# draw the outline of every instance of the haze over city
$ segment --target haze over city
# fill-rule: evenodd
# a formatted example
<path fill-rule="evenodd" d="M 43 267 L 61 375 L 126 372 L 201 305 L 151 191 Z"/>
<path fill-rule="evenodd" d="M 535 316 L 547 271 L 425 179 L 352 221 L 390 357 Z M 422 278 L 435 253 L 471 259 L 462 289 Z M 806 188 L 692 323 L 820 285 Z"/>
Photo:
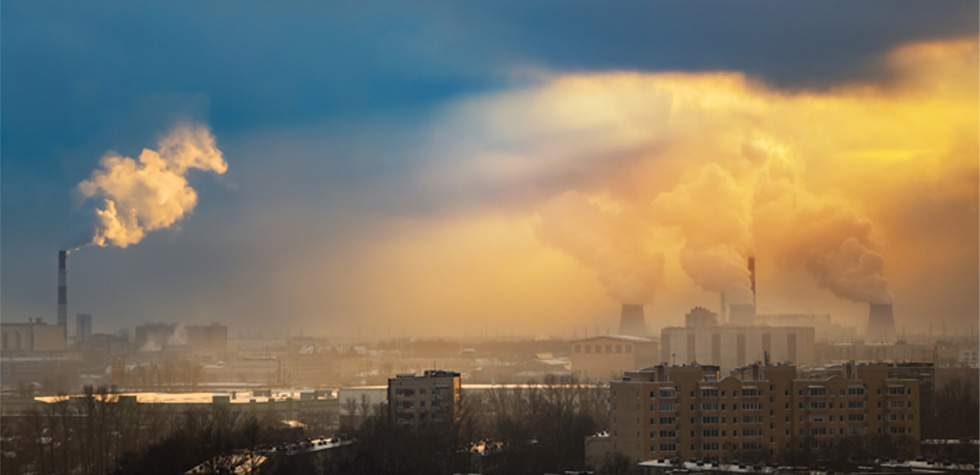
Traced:
<path fill-rule="evenodd" d="M 166 2 L 9 2 L 0 5 L 0 316 L 0 471 L 12 473 L 404 473 L 569 474 L 976 472 L 980 436 L 980 25 L 977 1 L 513 2 Z"/>
<path fill-rule="evenodd" d="M 227 322 L 242 330 L 321 333 L 384 330 L 412 335 L 477 333 L 491 320 L 496 328 L 531 334 L 567 333 L 567 328 L 615 325 L 618 314 L 616 278 L 638 278 L 653 327 L 675 324 L 692 305 L 715 305 L 718 282 L 706 284 L 696 272 L 718 272 L 749 254 L 757 256 L 760 310 L 829 312 L 846 324 L 860 325 L 866 315 L 860 281 L 831 282 L 839 264 L 861 266 L 894 301 L 897 327 L 926 332 L 928 325 L 967 329 L 977 318 L 977 43 L 972 3 L 956 3 L 923 16 L 925 5 L 900 2 L 886 12 L 868 5 L 755 5 L 751 8 L 629 5 L 623 18 L 588 4 L 484 9 L 446 3 L 435 16 L 393 7 L 256 6 L 240 10 L 199 3 L 180 3 L 161 12 L 141 5 L 111 4 L 41 8 L 24 4 L 5 4 L 4 54 L 6 98 L 3 117 L 3 313 L 6 319 L 50 316 L 54 256 L 85 197 L 82 187 L 107 153 L 133 157 L 185 123 L 210 131 L 227 164 L 227 173 L 187 172 L 197 205 L 128 241 L 103 241 L 71 254 L 71 309 L 93 313 L 106 329 L 153 321 Z M 859 255 L 800 255 L 801 248 L 817 244 L 820 253 L 841 253 L 851 238 Z M 590 239 L 609 253 L 583 257 L 574 247 Z M 747 23 L 735 29 L 730 15 Z"/>

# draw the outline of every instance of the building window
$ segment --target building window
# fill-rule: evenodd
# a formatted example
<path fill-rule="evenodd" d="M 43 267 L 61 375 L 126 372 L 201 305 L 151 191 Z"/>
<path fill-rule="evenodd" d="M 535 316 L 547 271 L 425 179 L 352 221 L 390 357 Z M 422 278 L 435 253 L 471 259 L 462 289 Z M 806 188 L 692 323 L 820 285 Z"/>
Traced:
<path fill-rule="evenodd" d="M 592 346 L 590 345 L 585 345 L 585 353 L 588 354 L 592 353 Z"/>
<path fill-rule="evenodd" d="M 574 350 L 575 353 L 581 353 L 581 345 L 575 345 Z"/>
<path fill-rule="evenodd" d="M 719 420 L 719 416 L 703 416 L 702 419 L 702 424 L 718 424 L 720 419 Z"/>
<path fill-rule="evenodd" d="M 824 387 L 816 387 L 812 386 L 808 388 L 808 396 L 814 397 L 815 396 L 825 396 L 826 394 L 826 388 Z"/>
<path fill-rule="evenodd" d="M 622 353 L 622 345 L 616 345 L 615 347 L 616 353 Z"/>
<path fill-rule="evenodd" d="M 848 388 L 848 395 L 851 396 L 863 396 L 865 393 L 865 388 L 862 386 L 852 386 Z"/>
<path fill-rule="evenodd" d="M 718 437 L 719 435 L 719 430 L 717 429 L 703 429 L 702 432 L 702 437 Z"/>
<path fill-rule="evenodd" d="M 601 354 L 602 352 L 602 346 L 600 345 L 595 345 L 595 351 L 597 354 Z"/>
<path fill-rule="evenodd" d="M 660 403 L 659 406 L 659 410 L 662 412 L 676 412 L 677 408 L 677 404 L 675 403 Z"/>
<path fill-rule="evenodd" d="M 676 438 L 676 430 L 663 430 L 659 431 L 659 437 L 664 438 Z"/>
<path fill-rule="evenodd" d="M 717 411 L 718 409 L 718 403 L 701 403 L 701 410 L 704 411 Z"/>
<path fill-rule="evenodd" d="M 658 422 L 662 425 L 675 425 L 676 423 L 676 418 L 674 417 L 667 416 L 665 417 L 660 417 Z"/>
<path fill-rule="evenodd" d="M 713 398 L 718 397 L 719 393 L 718 388 L 701 388 L 700 392 L 702 398 Z"/>
<path fill-rule="evenodd" d="M 610 354 L 608 353 L 612 353 L 612 345 L 605 345 L 605 353 Z"/>

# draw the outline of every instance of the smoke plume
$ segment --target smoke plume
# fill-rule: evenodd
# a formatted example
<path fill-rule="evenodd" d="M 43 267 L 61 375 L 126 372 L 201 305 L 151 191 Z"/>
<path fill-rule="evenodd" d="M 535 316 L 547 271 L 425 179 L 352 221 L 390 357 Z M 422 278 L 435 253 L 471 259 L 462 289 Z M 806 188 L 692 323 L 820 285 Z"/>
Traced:
<path fill-rule="evenodd" d="M 755 217 L 760 228 L 766 229 L 766 241 L 779 259 L 793 266 L 803 265 L 819 286 L 829 290 L 837 297 L 857 302 L 880 303 L 892 303 L 884 273 L 884 259 L 880 252 L 880 246 L 874 236 L 874 224 L 849 207 L 847 203 L 830 196 L 817 196 L 802 188 L 792 178 L 784 177 L 771 182 L 761 181 L 756 196 Z"/>
<path fill-rule="evenodd" d="M 663 284 L 664 258 L 662 253 L 654 249 L 651 240 L 651 229 L 646 222 L 619 203 L 606 199 L 590 197 L 576 191 L 569 191 L 550 201 L 540 211 L 540 221 L 536 230 L 540 239 L 572 256 L 585 265 L 593 269 L 611 297 L 621 303 L 640 304 L 651 303 L 655 293 Z"/>
<path fill-rule="evenodd" d="M 144 149 L 136 160 L 108 152 L 100 161 L 101 168 L 94 171 L 88 179 L 79 183 L 75 191 L 81 202 L 70 223 L 63 248 L 72 250 L 87 245 L 126 247 L 139 242 L 147 232 L 169 227 L 194 209 L 198 196 L 185 177 L 191 169 L 226 173 L 227 165 L 209 129 L 203 126 L 181 125 L 159 140 L 158 150 Z"/>
<path fill-rule="evenodd" d="M 698 174 L 690 182 L 677 185 L 673 190 L 662 193 L 653 200 L 652 208 L 656 221 L 664 225 L 677 226 L 683 234 L 685 241 L 680 253 L 680 262 L 683 269 L 694 282 L 707 291 L 725 293 L 732 304 L 752 303 L 750 276 L 746 266 L 747 254 L 752 238 L 751 203 L 751 190 L 735 180 L 732 174 L 715 163 L 709 163 L 701 168 Z"/>

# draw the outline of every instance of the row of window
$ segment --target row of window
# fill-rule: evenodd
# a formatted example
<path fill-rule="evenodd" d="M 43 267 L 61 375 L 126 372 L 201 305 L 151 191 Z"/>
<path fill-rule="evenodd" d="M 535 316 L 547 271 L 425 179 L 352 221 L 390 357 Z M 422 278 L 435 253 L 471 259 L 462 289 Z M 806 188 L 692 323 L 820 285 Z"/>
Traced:
<path fill-rule="evenodd" d="M 715 451 L 733 449 L 739 449 L 739 443 L 727 444 L 721 444 L 717 442 L 705 442 L 699 445 L 697 444 L 691 444 L 691 451 L 698 450 L 699 446 L 701 451 Z M 650 445 L 650 451 L 653 452 L 667 452 L 677 452 L 677 443 L 663 443 L 658 445 Z M 741 442 L 741 450 L 760 450 L 764 448 L 763 444 L 759 442 Z"/>
<path fill-rule="evenodd" d="M 411 397 L 416 395 L 416 391 L 413 389 L 401 389 L 395 388 L 395 397 Z M 418 396 L 424 396 L 428 393 L 426 389 L 423 388 L 418 390 Z M 438 391 L 434 389 L 431 392 L 432 395 L 438 395 Z"/>
<path fill-rule="evenodd" d="M 632 353 L 632 345 L 574 345 L 574 353 L 584 353 L 589 354 L 593 353 L 602 354 L 602 353 L 611 354 L 614 352 L 619 354 L 623 353 L 625 347 L 625 353 Z"/>
<path fill-rule="evenodd" d="M 405 408 L 414 408 L 416 401 L 403 401 L 400 403 L 400 407 Z M 435 401 L 430 401 L 430 407 L 439 407 L 440 405 L 438 400 L 433 400 Z M 419 401 L 419 408 L 426 408 L 426 401 Z"/>

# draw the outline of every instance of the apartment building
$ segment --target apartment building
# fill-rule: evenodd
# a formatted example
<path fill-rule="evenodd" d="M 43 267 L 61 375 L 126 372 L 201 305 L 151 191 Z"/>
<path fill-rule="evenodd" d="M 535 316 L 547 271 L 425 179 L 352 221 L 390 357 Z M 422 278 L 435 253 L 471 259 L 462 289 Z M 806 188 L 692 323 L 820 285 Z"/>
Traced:
<path fill-rule="evenodd" d="M 438 426 L 451 427 L 459 418 L 461 390 L 460 374 L 456 372 L 437 370 L 426 370 L 421 377 L 413 374 L 401 375 L 388 379 L 387 398 L 390 416 L 399 423 L 417 430 L 424 426 Z"/>
<path fill-rule="evenodd" d="M 920 426 L 919 382 L 914 379 L 903 379 L 889 375 L 889 364 L 843 364 L 833 372 L 801 377 L 794 365 L 764 365 L 759 363 L 733 369 L 728 376 L 720 379 L 720 367 L 707 365 L 657 366 L 627 373 L 610 387 L 611 431 L 611 449 L 638 460 L 678 457 L 728 461 L 760 458 L 791 449 L 829 447 L 847 436 L 884 435 L 898 437 L 900 443 L 917 444 Z"/>

